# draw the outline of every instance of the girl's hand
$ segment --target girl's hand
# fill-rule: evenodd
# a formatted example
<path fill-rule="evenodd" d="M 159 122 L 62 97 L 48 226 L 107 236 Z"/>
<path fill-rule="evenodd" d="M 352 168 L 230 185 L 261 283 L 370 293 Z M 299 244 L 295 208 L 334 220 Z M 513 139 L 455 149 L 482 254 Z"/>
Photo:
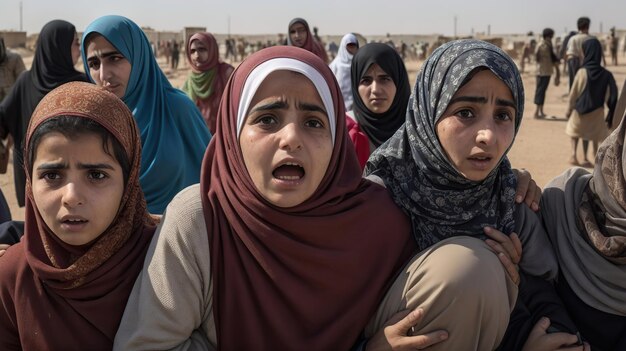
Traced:
<path fill-rule="evenodd" d="M 0 257 L 2 257 L 6 251 L 10 246 L 11 245 L 5 244 L 0 244 Z"/>
<path fill-rule="evenodd" d="M 572 334 L 559 332 L 557 333 L 547 333 L 547 330 L 550 325 L 550 321 L 547 317 L 542 317 L 533 328 L 530 333 L 522 351 L 590 351 L 590 347 L 586 342 L 582 345 L 576 345 L 578 342 L 578 336 Z"/>
<path fill-rule="evenodd" d="M 427 348 L 448 338 L 448 333 L 443 330 L 434 331 L 427 334 L 414 336 L 411 334 L 412 328 L 424 317 L 424 312 L 421 307 L 409 312 L 408 310 L 397 313 L 387 322 L 385 327 L 374 335 L 368 342 L 366 346 L 366 351 L 383 350 L 422 350 Z"/>
<path fill-rule="evenodd" d="M 485 233 L 490 239 L 486 239 L 485 241 L 492 251 L 497 254 L 508 275 L 515 284 L 519 286 L 520 277 L 518 271 L 518 265 L 522 256 L 522 244 L 517 234 L 513 233 L 508 236 L 497 230 L 491 227 L 484 227 L 483 229 Z"/>
<path fill-rule="evenodd" d="M 514 167 L 513 172 L 517 181 L 517 189 L 515 189 L 515 202 L 519 204 L 523 202 L 532 210 L 536 212 L 539 211 L 539 201 L 541 201 L 541 189 L 533 179 L 532 175 L 526 170 L 522 168 L 520 169 L 515 169 Z"/>

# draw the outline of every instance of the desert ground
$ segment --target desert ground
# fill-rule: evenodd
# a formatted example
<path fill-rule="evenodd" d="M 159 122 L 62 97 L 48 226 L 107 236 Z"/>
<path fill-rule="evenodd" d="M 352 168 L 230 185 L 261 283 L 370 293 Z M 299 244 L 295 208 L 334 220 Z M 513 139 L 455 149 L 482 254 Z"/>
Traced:
<path fill-rule="evenodd" d="M 533 119 L 535 108 L 533 101 L 535 88 L 535 69 L 534 64 L 526 64 L 526 71 L 522 73 L 525 90 L 525 109 L 521 127 L 514 144 L 508 156 L 514 167 L 528 170 L 541 188 L 553 178 L 570 167 L 568 163 L 570 152 L 570 138 L 564 134 L 566 122 L 564 115 L 566 110 L 568 83 L 567 74 L 562 74 L 561 83 L 558 87 L 553 84 L 553 79 L 548 89 L 544 111 L 549 117 L 545 119 Z M 24 209 L 17 206 L 13 182 L 13 171 L 11 161 L 6 174 L 0 175 L 0 186 L 11 208 L 13 219 L 18 220 L 24 220 Z M 189 68 L 182 54 L 178 70 L 173 70 L 166 66 L 165 58 L 158 59 L 163 70 L 174 86 L 181 87 L 189 72 Z M 620 66 L 606 66 L 613 73 L 620 91 L 626 78 L 626 56 L 622 55 L 619 58 Z M 414 82 L 422 61 L 407 61 L 406 65 L 412 82 Z M 32 54 L 20 52 L 23 56 L 27 69 L 32 61 Z M 578 161 L 582 160 L 581 145 L 578 145 Z M 78 63 L 77 67 L 82 70 L 82 64 Z"/>

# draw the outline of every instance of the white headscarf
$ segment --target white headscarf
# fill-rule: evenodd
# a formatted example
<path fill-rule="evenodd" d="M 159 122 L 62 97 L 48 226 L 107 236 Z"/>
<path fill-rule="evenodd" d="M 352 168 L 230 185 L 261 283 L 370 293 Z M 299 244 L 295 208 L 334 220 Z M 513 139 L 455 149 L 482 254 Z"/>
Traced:
<path fill-rule="evenodd" d="M 351 67 L 353 55 L 348 52 L 347 47 L 350 44 L 356 44 L 358 48 L 358 41 L 355 35 L 351 33 L 348 33 L 342 38 L 338 53 L 335 59 L 330 63 L 330 67 L 334 74 L 339 84 L 344 100 L 346 111 L 352 110 L 353 100 L 351 78 Z"/>

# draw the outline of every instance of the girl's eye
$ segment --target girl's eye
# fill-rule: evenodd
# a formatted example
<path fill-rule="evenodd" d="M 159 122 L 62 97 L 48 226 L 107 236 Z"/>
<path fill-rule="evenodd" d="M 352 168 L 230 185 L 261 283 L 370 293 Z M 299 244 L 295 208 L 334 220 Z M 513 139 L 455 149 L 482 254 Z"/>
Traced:
<path fill-rule="evenodd" d="M 100 62 L 98 61 L 89 61 L 88 63 L 88 67 L 93 70 L 98 70 L 100 66 Z"/>
<path fill-rule="evenodd" d="M 58 173 L 52 172 L 47 172 L 40 175 L 40 178 L 50 182 L 50 181 L 54 181 L 60 179 L 60 175 Z"/>
<path fill-rule="evenodd" d="M 316 128 L 324 128 L 324 124 L 320 121 L 317 119 L 310 119 L 305 122 L 305 124 L 307 127 Z"/>
<path fill-rule="evenodd" d="M 457 112 L 456 115 L 462 118 L 470 118 L 474 117 L 474 116 L 471 110 L 467 109 L 464 109 Z"/>
<path fill-rule="evenodd" d="M 257 119 L 257 123 L 263 125 L 271 125 L 277 123 L 275 118 L 272 116 L 263 116 Z"/>
<path fill-rule="evenodd" d="M 104 173 L 99 171 L 90 171 L 89 174 L 89 178 L 95 180 L 101 180 L 106 178 L 108 176 Z"/>
<path fill-rule="evenodd" d="M 365 77 L 361 78 L 361 79 L 359 83 L 363 85 L 370 85 L 372 82 L 372 78 L 370 77 Z"/>
<path fill-rule="evenodd" d="M 509 112 L 502 112 L 498 114 L 497 113 L 496 119 L 498 120 L 505 121 L 514 120 Z"/>

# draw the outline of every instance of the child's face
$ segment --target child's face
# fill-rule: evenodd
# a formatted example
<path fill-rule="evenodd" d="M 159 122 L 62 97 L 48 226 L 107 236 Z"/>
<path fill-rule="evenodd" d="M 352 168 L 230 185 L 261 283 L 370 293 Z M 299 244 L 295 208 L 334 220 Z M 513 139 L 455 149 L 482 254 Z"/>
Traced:
<path fill-rule="evenodd" d="M 484 70 L 475 74 L 473 78 L 459 89 L 452 98 L 446 110 L 436 125 L 436 129 L 439 140 L 449 160 L 462 175 L 468 179 L 478 181 L 484 180 L 496 166 L 513 141 L 515 130 L 516 106 L 511 92 L 505 83 L 488 70 Z"/>
<path fill-rule="evenodd" d="M 52 132 L 43 136 L 35 152 L 32 179 L 32 189 L 35 203 L 45 223 L 63 242 L 73 245 L 82 245 L 90 242 L 102 234 L 116 217 L 124 189 L 123 173 L 120 164 L 115 158 L 104 151 L 101 137 L 91 133 L 79 135 L 71 139 L 58 132 Z M 110 144 L 108 150 L 113 150 Z"/>
<path fill-rule="evenodd" d="M 325 175 L 332 153 L 333 147 L 328 117 L 322 101 L 313 83 L 303 75 L 288 71 L 277 71 L 270 74 L 259 87 L 254 96 L 240 135 L 240 145 L 246 167 L 259 193 L 268 201 L 279 207 L 293 207 L 305 201 L 315 192 Z"/>

